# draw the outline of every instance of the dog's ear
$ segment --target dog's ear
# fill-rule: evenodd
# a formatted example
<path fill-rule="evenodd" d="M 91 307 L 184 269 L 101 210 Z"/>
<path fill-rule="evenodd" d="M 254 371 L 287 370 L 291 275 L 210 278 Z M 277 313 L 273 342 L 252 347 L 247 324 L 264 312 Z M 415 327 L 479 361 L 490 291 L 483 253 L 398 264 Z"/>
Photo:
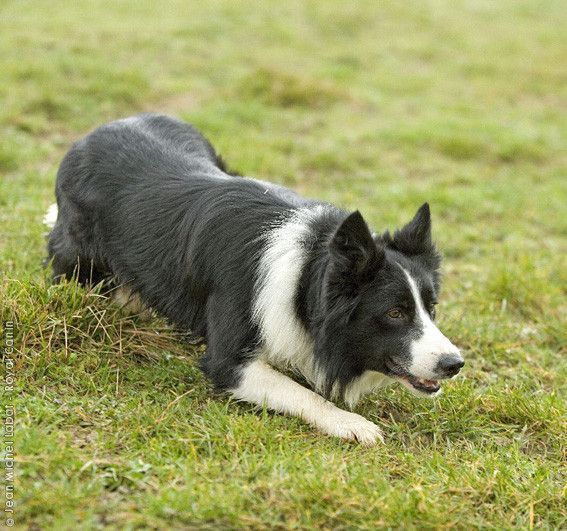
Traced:
<path fill-rule="evenodd" d="M 348 216 L 337 229 L 330 243 L 330 249 L 333 268 L 340 276 L 358 284 L 366 282 L 373 278 L 383 263 L 385 255 L 384 249 L 380 244 L 375 242 L 366 223 L 358 210 Z"/>
<path fill-rule="evenodd" d="M 387 231 L 383 236 L 383 239 L 387 245 L 405 254 L 414 255 L 425 253 L 433 250 L 431 231 L 431 217 L 429 203 L 424 203 L 418 210 L 413 219 L 401 229 L 396 231 L 392 237 Z"/>

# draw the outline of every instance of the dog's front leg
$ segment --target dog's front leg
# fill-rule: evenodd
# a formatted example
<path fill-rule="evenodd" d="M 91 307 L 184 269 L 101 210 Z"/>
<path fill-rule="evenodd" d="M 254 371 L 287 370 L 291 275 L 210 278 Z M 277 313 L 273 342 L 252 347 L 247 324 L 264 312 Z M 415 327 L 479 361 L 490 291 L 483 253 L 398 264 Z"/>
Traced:
<path fill-rule="evenodd" d="M 279 412 L 300 417 L 326 434 L 340 437 L 344 439 L 355 440 L 366 445 L 373 445 L 379 440 L 384 442 L 379 427 L 358 414 L 344 411 L 314 392 L 304 387 L 260 360 L 256 360 L 245 366 L 242 370 L 239 386 L 231 391 L 235 398 L 262 406 L 264 405 L 270 409 Z"/>

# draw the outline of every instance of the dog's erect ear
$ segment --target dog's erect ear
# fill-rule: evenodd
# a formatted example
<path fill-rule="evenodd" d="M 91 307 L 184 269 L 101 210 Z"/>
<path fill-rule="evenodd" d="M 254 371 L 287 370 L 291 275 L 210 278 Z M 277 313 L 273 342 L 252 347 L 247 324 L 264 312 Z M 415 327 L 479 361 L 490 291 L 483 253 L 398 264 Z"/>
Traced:
<path fill-rule="evenodd" d="M 330 243 L 331 258 L 333 262 L 334 270 L 358 283 L 371 280 L 383 263 L 385 253 L 384 248 L 374 241 L 367 225 L 359 211 L 355 211 L 344 220 L 335 233 Z"/>
<path fill-rule="evenodd" d="M 433 248 L 431 233 L 431 218 L 429 204 L 425 202 L 418 210 L 411 222 L 410 222 L 401 229 L 396 231 L 392 238 L 388 232 L 383 237 L 387 244 L 399 251 L 409 255 L 419 254 L 431 251 Z"/>

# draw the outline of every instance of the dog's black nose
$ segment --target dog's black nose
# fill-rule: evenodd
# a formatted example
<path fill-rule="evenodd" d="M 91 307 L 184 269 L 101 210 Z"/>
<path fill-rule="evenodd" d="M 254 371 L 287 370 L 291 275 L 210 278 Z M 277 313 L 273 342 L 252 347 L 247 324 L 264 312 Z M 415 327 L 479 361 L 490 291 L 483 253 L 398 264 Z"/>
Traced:
<path fill-rule="evenodd" d="M 438 363 L 437 368 L 436 367 L 438 373 L 443 374 L 449 377 L 456 375 L 465 364 L 464 359 L 459 355 L 455 354 L 451 354 L 442 357 Z"/>

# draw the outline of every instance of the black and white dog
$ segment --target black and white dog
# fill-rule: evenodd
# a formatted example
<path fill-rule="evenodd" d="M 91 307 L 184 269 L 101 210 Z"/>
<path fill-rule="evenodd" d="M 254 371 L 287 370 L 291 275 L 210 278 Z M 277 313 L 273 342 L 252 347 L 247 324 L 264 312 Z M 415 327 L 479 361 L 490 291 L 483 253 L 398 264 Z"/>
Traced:
<path fill-rule="evenodd" d="M 395 379 L 420 395 L 436 395 L 440 388 L 438 380 L 453 377 L 465 363 L 458 350 L 433 324 L 438 291 L 440 258 L 432 242 L 429 205 L 423 204 L 411 222 L 393 234 L 372 234 L 359 211 L 349 213 L 325 202 L 305 199 L 283 187 L 229 173 L 209 142 L 192 126 L 166 116 L 146 114 L 106 124 L 75 144 L 65 157 L 57 174 L 56 203 L 45 220 L 53 226 L 47 245 L 55 279 L 76 276 L 81 283 L 94 283 L 111 278 L 179 327 L 205 337 L 208 346 L 201 367 L 215 385 L 236 398 L 304 419 L 326 433 L 370 445 L 382 438 L 378 426 L 359 415 L 339 408 L 328 400 L 342 400 L 352 407 L 362 395 Z M 298 374 L 313 390 L 303 386 L 281 371 Z"/>

